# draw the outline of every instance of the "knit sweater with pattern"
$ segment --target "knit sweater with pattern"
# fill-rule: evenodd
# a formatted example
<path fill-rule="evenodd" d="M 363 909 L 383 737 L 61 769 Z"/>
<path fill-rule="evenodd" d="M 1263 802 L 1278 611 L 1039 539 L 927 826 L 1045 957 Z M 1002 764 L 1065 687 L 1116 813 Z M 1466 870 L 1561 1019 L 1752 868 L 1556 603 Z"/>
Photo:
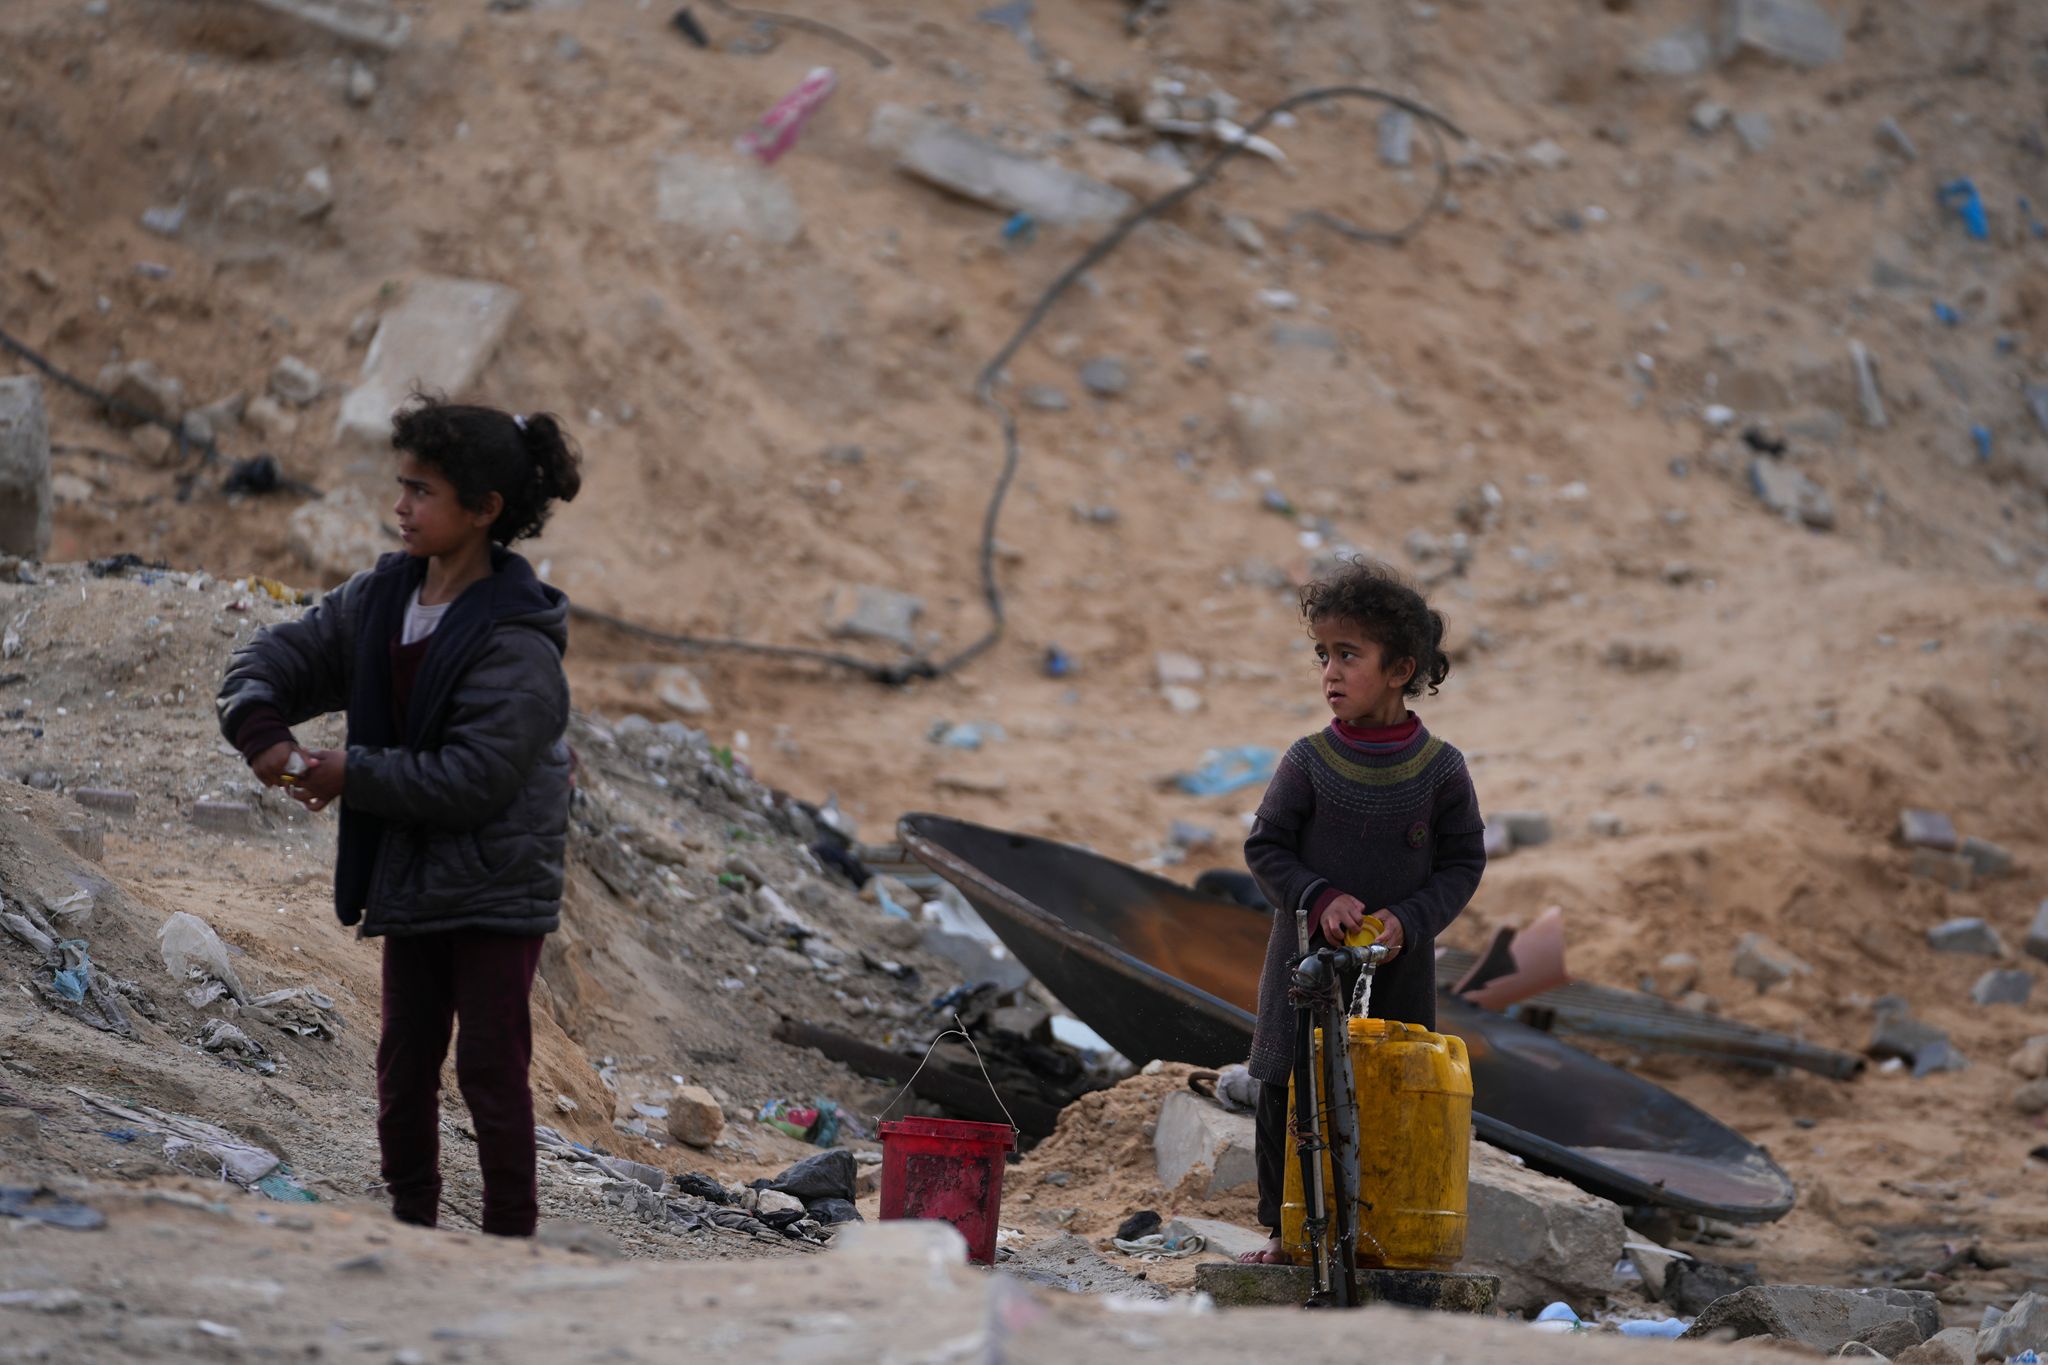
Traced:
<path fill-rule="evenodd" d="M 1248 866 L 1275 910 L 1261 981 L 1250 1069 L 1261 1082 L 1285 1082 L 1293 1066 L 1295 1017 L 1286 1000 L 1289 972 L 1297 954 L 1295 909 L 1306 904 L 1312 913 L 1334 893 L 1354 895 L 1373 914 L 1399 918 L 1405 936 L 1401 954 L 1376 974 L 1370 1014 L 1433 1027 L 1435 1020 L 1434 946 L 1436 937 L 1468 904 L 1484 871 L 1483 820 L 1462 754 L 1419 724 L 1400 745 L 1357 743 L 1335 726 L 1297 741 L 1283 757 L 1263 799 L 1244 850 Z"/>

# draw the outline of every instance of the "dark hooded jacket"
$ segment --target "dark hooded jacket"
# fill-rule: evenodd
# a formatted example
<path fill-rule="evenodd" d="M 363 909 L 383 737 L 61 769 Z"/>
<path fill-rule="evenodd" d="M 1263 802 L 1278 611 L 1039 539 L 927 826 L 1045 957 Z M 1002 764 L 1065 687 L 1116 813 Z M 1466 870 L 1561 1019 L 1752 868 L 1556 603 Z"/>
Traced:
<path fill-rule="evenodd" d="M 266 629 L 233 655 L 217 703 L 223 732 L 232 744 L 251 715 L 266 707 L 290 726 L 338 709 L 347 711 L 347 763 L 336 873 L 336 910 L 345 926 L 360 923 L 363 936 L 414 935 L 462 928 L 544 935 L 560 923 L 571 763 L 564 739 L 570 701 L 562 661 L 567 639 L 567 598 L 539 580 L 521 556 L 494 546 L 492 574 L 462 592 L 436 630 L 417 674 L 401 727 L 392 704 L 392 648 L 401 630 L 405 606 L 426 575 L 426 561 L 396 552 L 328 594 L 300 618 Z"/>

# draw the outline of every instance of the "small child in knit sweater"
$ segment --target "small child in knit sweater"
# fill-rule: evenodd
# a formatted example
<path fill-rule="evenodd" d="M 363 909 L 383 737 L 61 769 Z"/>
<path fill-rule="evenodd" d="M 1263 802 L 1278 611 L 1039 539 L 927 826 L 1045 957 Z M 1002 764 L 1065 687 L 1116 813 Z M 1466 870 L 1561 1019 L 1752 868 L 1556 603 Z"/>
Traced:
<path fill-rule="evenodd" d="M 1302 589 L 1301 607 L 1332 722 L 1289 748 L 1268 787 L 1245 847 L 1246 862 L 1275 911 L 1261 981 L 1250 1068 L 1259 1083 L 1255 1146 L 1260 1220 L 1275 1235 L 1246 1261 L 1286 1260 L 1278 1235 L 1286 1162 L 1293 1156 L 1287 1121 L 1288 1086 L 1300 1041 L 1286 996 L 1289 972 L 1298 954 L 1296 909 L 1306 906 L 1317 943 L 1339 945 L 1371 913 L 1386 926 L 1376 939 L 1392 953 L 1374 980 L 1371 1015 L 1435 1027 L 1434 941 L 1472 898 L 1484 868 L 1483 819 L 1460 751 L 1428 732 L 1406 703 L 1427 688 L 1433 694 L 1450 669 L 1442 649 L 1443 619 L 1414 587 L 1385 565 L 1355 559 L 1349 566 Z"/>

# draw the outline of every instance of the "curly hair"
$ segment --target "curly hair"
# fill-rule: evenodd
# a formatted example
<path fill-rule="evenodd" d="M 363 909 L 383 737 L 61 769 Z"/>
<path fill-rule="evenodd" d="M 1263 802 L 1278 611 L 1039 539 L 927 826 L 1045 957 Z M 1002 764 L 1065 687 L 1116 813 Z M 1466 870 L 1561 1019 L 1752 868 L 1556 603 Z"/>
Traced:
<path fill-rule="evenodd" d="M 558 419 L 548 412 L 517 416 L 486 406 L 450 403 L 435 395 L 416 392 L 393 416 L 392 446 L 440 472 L 454 487 L 461 506 L 472 511 L 481 510 L 494 491 L 503 499 L 503 509 L 490 528 L 490 538 L 501 545 L 540 534 L 556 501 L 571 501 L 581 488 L 580 456 Z"/>
<path fill-rule="evenodd" d="M 1442 647 L 1445 626 L 1442 615 L 1430 607 L 1419 590 L 1388 565 L 1362 558 L 1351 559 L 1345 566 L 1300 588 L 1299 598 L 1302 617 L 1306 625 L 1334 619 L 1355 622 L 1363 633 L 1381 647 L 1383 662 L 1414 659 L 1416 668 L 1404 689 L 1404 696 L 1419 697 L 1425 688 L 1434 695 L 1448 674 L 1451 664 Z"/>

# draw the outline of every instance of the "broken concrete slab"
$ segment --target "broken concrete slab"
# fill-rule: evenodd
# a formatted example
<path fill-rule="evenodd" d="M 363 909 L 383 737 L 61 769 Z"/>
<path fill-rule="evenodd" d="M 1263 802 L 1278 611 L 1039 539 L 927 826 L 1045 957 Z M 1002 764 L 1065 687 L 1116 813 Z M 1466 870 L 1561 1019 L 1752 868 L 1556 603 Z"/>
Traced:
<path fill-rule="evenodd" d="M 1976 1359 L 2006 1361 L 2027 1351 L 2048 1352 L 2048 1297 L 2032 1291 L 2023 1296 L 1993 1324 L 1984 1329 L 1977 1343 Z"/>
<path fill-rule="evenodd" d="M 1472 1143 L 1466 1248 L 1461 1269 L 1499 1278 L 1498 1308 L 1510 1312 L 1531 1312 L 1558 1298 L 1587 1310 L 1603 1302 L 1613 1287 L 1613 1267 L 1621 1258 L 1627 1235 L 1619 1207 L 1558 1179 L 1535 1172 L 1510 1155 L 1485 1143 Z"/>
<path fill-rule="evenodd" d="M 2016 861 L 2010 851 L 1987 840 L 1971 836 L 1964 839 L 1959 851 L 1961 856 L 1969 862 L 1976 877 L 1987 879 L 2005 876 L 2013 870 Z"/>
<path fill-rule="evenodd" d="M 1024 212 L 1043 223 L 1061 226 L 1099 225 L 1119 219 L 1134 209 L 1136 202 L 1128 193 L 1047 161 L 1019 155 L 964 129 L 900 105 L 884 104 L 876 110 L 869 130 L 870 145 L 895 154 L 897 169 L 967 199 L 1011 213 Z"/>
<path fill-rule="evenodd" d="M 735 237 L 781 247 L 799 239 L 805 223 L 792 190 L 779 175 L 749 159 L 737 161 L 684 153 L 661 157 L 656 166 L 656 221 L 680 227 L 711 243 Z"/>
<path fill-rule="evenodd" d="M 1899 833 L 1900 841 L 1909 847 L 1921 847 L 1953 852 L 1959 845 L 1958 834 L 1950 817 L 1945 813 L 1909 808 L 1901 810 Z"/>
<path fill-rule="evenodd" d="M 1908 868 L 1912 875 L 1938 882 L 1953 891 L 1969 891 L 1973 885 L 1975 877 L 1974 866 L 1968 858 L 1960 854 L 1951 854 L 1923 848 L 1914 850 L 1909 860 Z"/>
<path fill-rule="evenodd" d="M 2006 956 L 2006 948 L 1996 930 L 1980 917 L 1957 917 L 1929 929 L 1927 935 L 1930 946 L 1937 951 L 2001 958 Z"/>
<path fill-rule="evenodd" d="M 1812 969 L 1810 965 L 1760 934 L 1752 932 L 1743 935 L 1738 941 L 1733 954 L 1732 969 L 1735 975 L 1756 985 L 1759 993 L 1796 976 L 1810 975 Z"/>
<path fill-rule="evenodd" d="M 1891 995 L 1878 1003 L 1871 1042 L 1865 1047 L 1869 1055 L 1882 1059 L 1895 1057 L 1907 1061 L 1916 1077 L 1938 1071 L 1963 1069 L 1968 1063 L 1953 1046 L 1946 1031 L 1912 1018 L 1903 1000 Z"/>
<path fill-rule="evenodd" d="M 1835 510 L 1830 495 L 1802 471 L 1776 458 L 1757 456 L 1751 461 L 1748 473 L 1750 486 L 1760 502 L 1779 516 L 1817 530 L 1832 530 L 1836 522 Z"/>
<path fill-rule="evenodd" d="M 291 18 L 349 43 L 391 53 L 402 49 L 410 32 L 411 18 L 394 10 L 387 0 L 245 0 L 271 12 Z"/>
<path fill-rule="evenodd" d="M 876 585 L 842 585 L 834 590 L 826 606 L 826 621 L 829 632 L 836 638 L 874 639 L 897 644 L 907 650 L 916 645 L 915 624 L 924 609 L 922 599 Z"/>
<path fill-rule="evenodd" d="M 1865 1332 L 1895 1320 L 1910 1323 L 1921 1341 L 1940 1329 L 1938 1308 L 1933 1293 L 1892 1289 L 1855 1290 L 1823 1286 L 1769 1285 L 1746 1288 L 1709 1306 L 1685 1333 L 1683 1339 L 1743 1339 L 1761 1336 L 1794 1341 L 1830 1355 Z"/>
<path fill-rule="evenodd" d="M 1724 0 L 1717 50 L 1724 61 L 1748 49 L 1801 67 L 1818 67 L 1841 59 L 1844 51 L 1844 34 L 1830 14 L 1815 0 Z"/>
<path fill-rule="evenodd" d="M 2024 969 L 1993 969 L 1983 974 L 1972 987 L 1972 1001 L 1980 1007 L 2008 1004 L 2026 1004 L 2030 998 L 2033 981 L 2031 973 Z"/>
<path fill-rule="evenodd" d="M 413 280 L 399 303 L 383 315 L 363 363 L 360 382 L 343 398 L 336 430 L 337 441 L 364 451 L 387 451 L 393 413 L 416 388 L 454 395 L 472 387 L 502 340 L 522 300 L 518 290 L 488 281 L 429 276 Z"/>
<path fill-rule="evenodd" d="M 1205 1198 L 1256 1186 L 1254 1155 L 1255 1125 L 1251 1116 L 1235 1114 L 1192 1092 L 1183 1091 L 1170 1094 L 1161 1106 L 1155 1127 L 1154 1146 L 1157 1171 L 1162 1186 L 1171 1192 L 1198 1170 L 1206 1170 L 1209 1176 L 1200 1188 Z"/>
<path fill-rule="evenodd" d="M 1176 1225 L 1188 1232 L 1203 1237 L 1208 1252 L 1224 1255 L 1234 1262 L 1240 1255 L 1264 1250 L 1269 1235 L 1263 1229 L 1247 1228 L 1219 1220 L 1182 1216 L 1172 1220 L 1169 1229 Z"/>
<path fill-rule="evenodd" d="M 40 561 L 49 550 L 52 532 L 52 496 L 48 420 L 40 380 L 32 374 L 0 378 L 0 552 Z"/>

